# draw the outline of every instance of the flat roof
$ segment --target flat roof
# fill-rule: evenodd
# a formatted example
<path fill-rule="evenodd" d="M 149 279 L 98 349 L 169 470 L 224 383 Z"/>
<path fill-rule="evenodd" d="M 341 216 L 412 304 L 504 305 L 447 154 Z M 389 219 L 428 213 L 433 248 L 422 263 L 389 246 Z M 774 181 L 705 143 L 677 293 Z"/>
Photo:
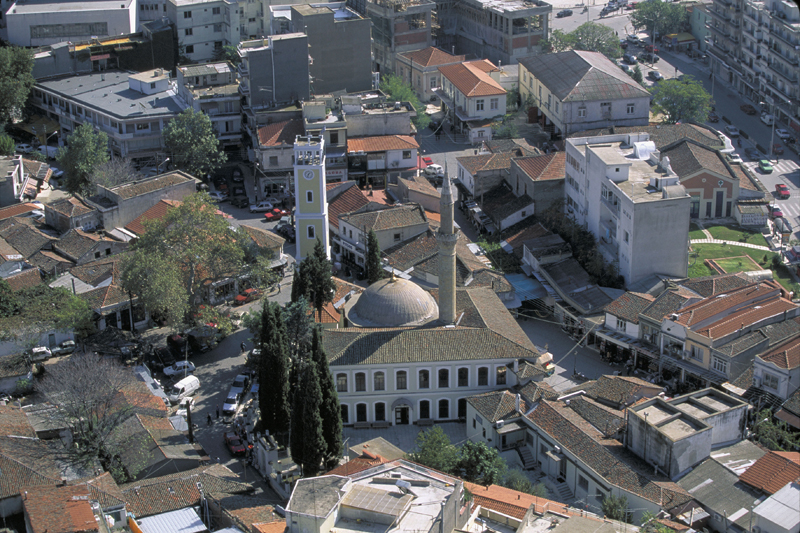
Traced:
<path fill-rule="evenodd" d="M 9 10 L 8 14 L 13 15 L 44 13 L 75 12 L 78 11 L 100 11 L 119 10 L 122 4 L 127 10 L 133 2 L 133 0 L 95 0 L 88 2 L 59 2 L 52 0 L 17 0 Z"/>
<path fill-rule="evenodd" d="M 123 119 L 158 117 L 178 114 L 186 107 L 176 100 L 176 92 L 172 89 L 148 95 L 130 89 L 128 79 L 133 73 L 115 70 L 77 75 L 73 75 L 36 82 L 36 87 L 52 92 L 93 110 Z"/>

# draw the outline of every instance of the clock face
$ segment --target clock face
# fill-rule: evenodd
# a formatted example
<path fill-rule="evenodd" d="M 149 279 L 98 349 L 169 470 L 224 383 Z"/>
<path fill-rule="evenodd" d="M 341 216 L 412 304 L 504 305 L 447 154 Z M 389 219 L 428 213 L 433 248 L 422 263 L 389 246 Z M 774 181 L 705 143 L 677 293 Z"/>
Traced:
<path fill-rule="evenodd" d="M 303 177 L 308 180 L 310 180 L 314 178 L 314 172 L 311 170 L 305 170 L 303 173 Z"/>

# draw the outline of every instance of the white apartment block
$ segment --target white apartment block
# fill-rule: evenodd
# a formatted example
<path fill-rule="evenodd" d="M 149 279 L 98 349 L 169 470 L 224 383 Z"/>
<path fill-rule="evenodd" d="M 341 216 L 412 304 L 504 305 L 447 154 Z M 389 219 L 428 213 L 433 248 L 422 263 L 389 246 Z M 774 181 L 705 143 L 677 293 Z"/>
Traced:
<path fill-rule="evenodd" d="M 687 247 L 691 198 L 669 166 L 668 157 L 661 161 L 657 150 L 647 134 L 641 133 L 567 139 L 564 191 L 567 211 L 572 218 L 593 233 L 598 240 L 598 248 L 606 260 L 614 264 L 628 285 L 654 274 L 662 274 L 673 277 L 687 276 L 688 254 Z"/>
<path fill-rule="evenodd" d="M 178 42 L 183 48 L 183 54 L 191 60 L 199 62 L 213 60 L 215 52 L 221 51 L 224 46 L 237 45 L 239 41 L 239 3 L 227 0 L 168 0 L 166 5 L 168 18 L 175 22 Z"/>
<path fill-rule="evenodd" d="M 238 145 L 241 141 L 241 109 L 236 72 L 232 65 L 227 62 L 220 62 L 206 64 L 177 67 L 177 91 L 180 102 L 188 107 L 192 107 L 195 111 L 204 113 L 208 116 L 217 137 L 223 145 Z"/>

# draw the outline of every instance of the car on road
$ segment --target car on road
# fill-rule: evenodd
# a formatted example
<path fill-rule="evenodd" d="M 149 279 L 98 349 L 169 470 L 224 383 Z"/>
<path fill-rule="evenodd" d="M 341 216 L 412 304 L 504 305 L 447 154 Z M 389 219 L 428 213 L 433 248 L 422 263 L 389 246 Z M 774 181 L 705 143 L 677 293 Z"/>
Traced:
<path fill-rule="evenodd" d="M 773 168 L 770 162 L 771 161 L 765 160 L 767 159 L 763 159 L 758 161 L 758 168 L 760 169 L 762 173 L 768 174 L 773 172 Z"/>
<path fill-rule="evenodd" d="M 230 390 L 230 393 L 246 393 L 250 386 L 250 377 L 244 374 L 238 374 L 235 378 Z"/>
<path fill-rule="evenodd" d="M 788 186 L 782 183 L 775 184 L 775 190 L 778 197 L 782 199 L 786 199 L 790 198 L 791 194 L 790 190 L 789 190 Z"/>
<path fill-rule="evenodd" d="M 745 113 L 749 115 L 753 115 L 757 114 L 757 111 L 752 105 L 748 104 L 744 104 L 740 106 L 740 110 Z"/>
<path fill-rule="evenodd" d="M 164 368 L 163 372 L 166 376 L 171 377 L 183 377 L 187 374 L 192 374 L 196 369 L 195 365 L 191 362 L 187 361 L 179 361 L 168 367 Z"/>
<path fill-rule="evenodd" d="M 240 438 L 236 433 L 232 432 L 226 432 L 224 435 L 224 439 L 226 446 L 231 454 L 235 456 L 239 455 L 243 455 L 247 452 L 247 447 L 243 444 Z"/>
<path fill-rule="evenodd" d="M 437 164 L 433 164 L 426 167 L 423 172 L 425 176 L 430 177 L 444 177 L 444 170 L 442 166 Z"/>
<path fill-rule="evenodd" d="M 249 198 L 245 196 L 235 196 L 230 201 L 231 205 L 238 208 L 247 208 L 250 204 Z"/>
<path fill-rule="evenodd" d="M 172 352 L 167 347 L 157 347 L 153 352 L 151 364 L 155 370 L 162 370 L 176 363 L 176 360 Z"/>
<path fill-rule="evenodd" d="M 270 211 L 275 208 L 272 203 L 268 201 L 262 201 L 256 204 L 252 204 L 249 206 L 249 210 L 251 213 L 260 212 L 265 212 Z"/>
<path fill-rule="evenodd" d="M 724 127 L 726 132 L 730 137 L 739 137 L 740 133 L 737 127 L 736 127 L 732 125 L 728 125 Z"/>
<path fill-rule="evenodd" d="M 633 44 L 637 44 L 639 43 L 639 39 L 637 35 L 633 34 L 629 34 L 626 38 L 628 42 L 632 43 Z"/>
<path fill-rule="evenodd" d="M 631 75 L 633 74 L 634 70 L 630 65 L 625 64 L 621 64 L 620 66 L 623 71 L 628 74 Z"/>
<path fill-rule="evenodd" d="M 267 221 L 274 221 L 279 220 L 285 216 L 287 216 L 290 214 L 287 210 L 280 208 L 275 207 L 271 211 L 267 212 L 264 216 Z"/>
<path fill-rule="evenodd" d="M 712 111 L 713 112 L 709 112 L 708 117 L 708 122 L 715 123 L 719 122 L 719 117 L 716 113 Z"/>
<path fill-rule="evenodd" d="M 782 211 L 779 206 L 774 205 L 769 207 L 769 214 L 770 218 L 779 218 L 784 216 Z"/>
<path fill-rule="evenodd" d="M 633 54 L 627 53 L 623 55 L 623 61 L 628 64 L 634 65 L 638 63 L 637 57 Z"/>
<path fill-rule="evenodd" d="M 275 228 L 275 232 L 291 243 L 295 243 L 296 239 L 295 230 L 293 226 L 289 224 L 285 224 Z"/>
<path fill-rule="evenodd" d="M 751 160 L 755 161 L 761 159 L 761 154 L 757 149 L 752 147 L 749 147 L 744 150 L 746 157 L 747 157 Z"/>
<path fill-rule="evenodd" d="M 664 79 L 664 77 L 660 72 L 656 71 L 650 71 L 648 74 L 648 78 L 649 78 L 654 81 L 660 81 Z"/>
<path fill-rule="evenodd" d="M 775 131 L 775 135 L 785 142 L 791 137 L 790 133 L 785 129 L 780 128 L 776 128 Z"/>
<path fill-rule="evenodd" d="M 242 305 L 256 300 L 261 297 L 261 293 L 258 289 L 254 288 L 248 288 L 240 294 L 234 298 L 234 305 Z"/>
<path fill-rule="evenodd" d="M 730 153 L 729 155 L 728 153 L 728 158 L 731 163 L 743 163 L 743 161 L 740 155 L 736 153 Z"/>
<path fill-rule="evenodd" d="M 764 112 L 761 113 L 760 119 L 763 123 L 769 126 L 773 124 L 774 120 L 774 116 L 771 114 Z"/>
<path fill-rule="evenodd" d="M 209 193 L 209 195 L 214 202 L 221 202 L 225 201 L 228 197 L 228 195 L 226 192 L 218 191 L 213 191 Z"/>
<path fill-rule="evenodd" d="M 20 143 L 15 145 L 15 150 L 18 152 L 26 154 L 34 151 L 34 149 L 30 144 L 24 143 Z"/>
<path fill-rule="evenodd" d="M 44 346 L 38 346 L 31 349 L 30 353 L 31 361 L 35 362 L 40 361 L 45 361 L 51 357 L 52 357 L 52 352 L 48 347 Z"/>
<path fill-rule="evenodd" d="M 639 57 L 640 60 L 653 64 L 657 63 L 660 59 L 660 57 L 656 54 L 649 52 L 645 52 L 647 53 L 640 54 Z"/>
<path fill-rule="evenodd" d="M 648 44 L 646 45 L 645 46 L 645 51 L 648 52 L 656 54 L 660 53 L 658 47 L 653 45 L 654 44 Z"/>
<path fill-rule="evenodd" d="M 628 48 L 628 41 L 625 39 L 620 39 L 620 48 L 622 48 L 624 50 Z"/>
<path fill-rule="evenodd" d="M 636 7 L 638 3 L 639 2 L 630 2 L 625 6 L 626 10 L 634 10 Z"/>
<path fill-rule="evenodd" d="M 74 353 L 76 349 L 76 344 L 74 340 L 66 340 L 61 342 L 59 346 L 55 347 L 51 350 L 53 356 L 57 356 L 68 355 Z"/>
<path fill-rule="evenodd" d="M 566 9 L 559 11 L 556 16 L 557 18 L 561 18 L 571 16 L 574 12 L 570 9 Z"/>
<path fill-rule="evenodd" d="M 226 416 L 231 416 L 235 415 L 241 401 L 243 394 L 231 391 L 228 395 L 223 405 L 222 413 Z"/>
<path fill-rule="evenodd" d="M 424 156 L 423 158 L 422 156 L 422 161 L 427 165 L 432 165 L 433 163 L 433 162 L 432 158 L 428 156 Z"/>
<path fill-rule="evenodd" d="M 56 167 L 52 166 L 51 165 L 50 169 L 52 177 L 59 178 L 60 178 L 64 175 L 64 171 Z"/>
<path fill-rule="evenodd" d="M 244 182 L 244 178 L 240 170 L 236 169 L 235 169 L 232 174 L 232 181 L 236 183 L 240 183 Z"/>

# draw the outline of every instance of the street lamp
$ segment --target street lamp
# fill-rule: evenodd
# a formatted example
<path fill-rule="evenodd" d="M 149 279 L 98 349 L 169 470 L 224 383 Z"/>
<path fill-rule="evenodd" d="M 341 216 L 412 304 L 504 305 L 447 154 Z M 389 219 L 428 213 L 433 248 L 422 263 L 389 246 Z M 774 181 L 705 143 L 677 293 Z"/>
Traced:
<path fill-rule="evenodd" d="M 166 165 L 170 160 L 170 159 L 168 156 L 165 160 L 157 165 L 157 174 L 160 174 L 161 172 L 160 170 L 162 165 Z"/>

